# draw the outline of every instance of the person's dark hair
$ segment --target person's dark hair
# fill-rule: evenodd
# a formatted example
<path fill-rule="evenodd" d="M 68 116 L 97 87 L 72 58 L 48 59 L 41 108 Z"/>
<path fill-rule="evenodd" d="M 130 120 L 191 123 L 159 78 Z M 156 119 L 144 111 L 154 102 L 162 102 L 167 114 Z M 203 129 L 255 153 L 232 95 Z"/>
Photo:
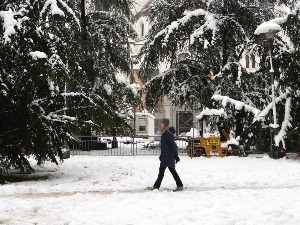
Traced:
<path fill-rule="evenodd" d="M 164 126 L 169 126 L 170 122 L 168 118 L 163 118 L 163 120 L 162 118 L 160 122 L 164 124 L 166 125 Z"/>

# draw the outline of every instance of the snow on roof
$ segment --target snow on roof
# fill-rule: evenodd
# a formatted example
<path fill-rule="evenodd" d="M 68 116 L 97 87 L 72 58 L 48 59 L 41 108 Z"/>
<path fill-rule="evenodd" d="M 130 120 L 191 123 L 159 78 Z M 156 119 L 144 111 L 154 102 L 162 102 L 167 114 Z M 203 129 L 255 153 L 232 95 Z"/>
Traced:
<path fill-rule="evenodd" d="M 225 115 L 225 116 L 227 115 L 222 107 L 222 109 L 212 109 L 206 108 L 197 116 L 195 117 L 200 120 L 201 118 L 202 120 L 203 116 L 210 115 L 214 115 L 218 116 Z"/>
<path fill-rule="evenodd" d="M 140 116 L 149 117 L 155 119 L 155 117 L 151 114 L 144 110 L 145 111 L 140 112 L 136 112 L 135 114 L 136 116 Z"/>
<path fill-rule="evenodd" d="M 150 7 L 152 3 L 154 3 L 155 0 L 149 0 L 142 8 L 142 10 L 144 10 Z"/>

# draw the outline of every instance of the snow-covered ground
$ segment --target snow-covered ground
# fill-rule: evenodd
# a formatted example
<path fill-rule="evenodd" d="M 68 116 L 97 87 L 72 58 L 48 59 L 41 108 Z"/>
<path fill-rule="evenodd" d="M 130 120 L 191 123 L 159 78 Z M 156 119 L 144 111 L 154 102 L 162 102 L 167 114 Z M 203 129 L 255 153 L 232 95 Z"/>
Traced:
<path fill-rule="evenodd" d="M 145 187 L 153 185 L 158 171 L 159 161 L 157 156 L 126 156 L 122 157 L 102 156 L 72 156 L 59 166 L 47 162 L 43 167 L 35 166 L 36 171 L 35 178 L 42 178 L 38 181 L 30 181 L 18 183 L 10 183 L 0 186 L 0 224 L 14 225 L 23 224 L 54 225 L 58 224 L 65 225 L 99 224 L 104 225 L 187 225 L 191 224 L 212 225 L 300 225 L 300 161 L 283 159 L 273 160 L 268 157 L 258 158 L 249 157 L 243 158 L 236 157 L 218 158 L 190 158 L 182 155 L 181 160 L 177 165 L 177 170 L 186 188 L 183 192 L 171 192 L 175 185 L 169 171 L 166 171 L 165 178 L 159 191 L 143 191 Z"/>

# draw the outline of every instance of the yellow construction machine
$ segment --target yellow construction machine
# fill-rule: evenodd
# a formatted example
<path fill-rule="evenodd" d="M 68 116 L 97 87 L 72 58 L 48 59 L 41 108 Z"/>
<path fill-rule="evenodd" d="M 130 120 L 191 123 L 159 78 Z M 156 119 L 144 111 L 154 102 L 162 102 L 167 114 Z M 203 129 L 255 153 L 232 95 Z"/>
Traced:
<path fill-rule="evenodd" d="M 234 156 L 247 156 L 242 148 L 236 140 L 230 137 L 230 131 L 231 127 L 228 121 L 224 115 L 224 111 L 221 110 L 212 112 L 211 110 L 208 112 L 203 112 L 197 117 L 199 122 L 199 137 L 194 137 L 192 136 L 188 138 L 187 152 L 189 156 L 194 157 L 206 156 L 207 157 L 224 157 L 233 155 Z"/>

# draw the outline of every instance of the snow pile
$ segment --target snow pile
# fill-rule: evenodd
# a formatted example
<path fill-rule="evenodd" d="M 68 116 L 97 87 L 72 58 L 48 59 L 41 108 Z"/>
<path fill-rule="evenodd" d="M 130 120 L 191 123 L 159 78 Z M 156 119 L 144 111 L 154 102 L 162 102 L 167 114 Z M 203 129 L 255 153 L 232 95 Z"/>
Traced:
<path fill-rule="evenodd" d="M 23 7 L 21 7 L 19 11 L 13 11 L 10 9 L 6 11 L 0 11 L 0 16 L 3 20 L 3 28 L 4 26 L 3 38 L 5 42 L 9 42 L 11 41 L 10 36 L 15 34 L 16 32 L 15 28 L 19 29 L 22 25 L 23 22 L 29 20 L 30 18 L 26 16 L 24 16 L 26 12 L 26 7 L 28 7 L 27 5 L 23 5 Z M 58 15 L 64 17 L 65 15 L 64 11 L 57 5 L 60 4 L 74 19 L 79 27 L 80 27 L 80 22 L 78 18 L 76 16 L 73 10 L 62 0 L 47 0 L 44 5 L 43 9 L 41 10 L 40 14 L 41 18 L 45 12 L 46 14 L 46 12 L 51 15 Z"/>
<path fill-rule="evenodd" d="M 50 0 L 46 1 L 46 2 L 41 12 L 41 15 L 45 13 L 46 9 L 49 7 L 51 9 L 50 14 L 52 15 L 56 15 L 65 16 L 64 12 L 57 6 L 57 1 L 55 0 Z"/>
<path fill-rule="evenodd" d="M 180 19 L 176 21 L 173 21 L 171 24 L 161 31 L 157 33 L 150 45 L 153 45 L 156 39 L 161 36 L 164 35 L 165 35 L 164 40 L 166 42 L 168 42 L 169 36 L 171 34 L 176 30 L 178 30 L 179 27 L 184 25 L 191 20 L 192 17 L 206 16 L 210 16 L 210 14 L 206 11 L 202 9 L 198 9 L 196 10 L 187 12 L 185 16 Z M 194 39 L 194 38 L 199 36 L 201 32 L 200 33 L 199 28 L 196 33 L 191 36 L 192 44 Z M 211 20 L 205 24 L 206 25 L 211 23 Z M 215 26 L 210 26 L 213 27 Z"/>
<path fill-rule="evenodd" d="M 281 29 L 280 25 L 279 25 L 273 21 L 268 21 L 264 23 L 263 23 L 257 27 L 257 28 L 254 33 L 254 34 L 258 35 L 267 33 L 271 31 L 280 31 Z"/>
<path fill-rule="evenodd" d="M 8 11 L 0 11 L 0 17 L 2 17 L 3 21 L 4 32 L 2 38 L 6 41 L 4 42 L 8 42 L 11 40 L 10 37 L 12 35 L 16 33 L 15 27 L 19 28 L 20 27 L 22 22 L 29 19 L 27 18 L 29 17 L 25 17 L 17 19 L 14 18 L 14 17 L 19 14 L 8 9 Z"/>
<path fill-rule="evenodd" d="M 204 24 L 194 31 L 190 38 L 191 44 L 193 44 L 196 38 L 197 38 L 201 37 L 204 33 L 205 30 L 212 30 L 213 36 L 211 41 L 204 40 L 204 44 L 205 44 L 204 48 L 207 48 L 209 43 L 213 44 L 215 40 L 215 36 L 217 28 L 217 21 L 214 16 L 214 15 L 208 12 L 206 12 L 205 17 L 206 21 Z"/>
<path fill-rule="evenodd" d="M 29 52 L 29 55 L 35 60 L 40 59 L 47 58 L 47 55 L 43 52 L 37 51 L 33 51 L 35 52 Z"/>
<path fill-rule="evenodd" d="M 51 15 L 58 15 L 64 17 L 65 15 L 65 13 L 59 8 L 58 3 L 64 8 L 66 9 L 68 13 L 72 15 L 78 26 L 80 27 L 80 22 L 78 18 L 76 16 L 73 10 L 62 0 L 47 0 L 45 3 L 43 8 L 40 13 L 41 16 L 47 12 Z"/>
<path fill-rule="evenodd" d="M 292 122 L 291 114 L 290 116 L 291 108 L 291 97 L 290 97 L 288 98 L 287 98 L 285 106 L 285 117 L 283 122 L 282 123 L 281 129 L 278 134 L 278 135 L 275 136 L 275 142 L 276 146 L 279 146 L 280 141 L 282 142 L 283 146 L 284 149 L 285 147 L 284 137 L 287 135 L 286 130 L 289 128 L 287 127 L 292 127 L 291 120 Z"/>
<path fill-rule="evenodd" d="M 190 137 L 197 138 L 200 136 L 200 132 L 195 128 L 191 128 L 189 132 L 186 133 L 186 136 Z"/>
<path fill-rule="evenodd" d="M 222 109 L 213 109 L 205 108 L 205 109 L 201 111 L 201 113 L 197 116 L 195 117 L 199 120 L 200 120 L 204 117 L 203 116 L 209 115 L 210 116 L 214 115 L 219 116 L 223 116 L 221 115 L 227 116 L 227 115 L 222 107 Z"/>
<path fill-rule="evenodd" d="M 222 142 L 221 145 L 222 148 L 228 148 L 229 145 L 232 145 L 239 146 L 239 141 L 234 138 L 231 137 L 230 140 L 225 141 L 227 142 Z"/>
<path fill-rule="evenodd" d="M 111 85 L 107 84 L 103 84 L 105 85 L 103 86 L 107 94 L 110 95 L 112 94 L 112 89 Z"/>
<path fill-rule="evenodd" d="M 261 111 L 256 108 L 248 105 L 240 101 L 238 101 L 228 97 L 229 96 L 225 96 L 217 95 L 217 94 L 212 96 L 212 99 L 214 99 L 221 102 L 222 106 L 225 107 L 226 107 L 227 104 L 231 104 L 234 105 L 236 110 L 241 110 L 244 106 L 245 111 L 247 111 L 253 113 L 256 117 L 260 112 Z"/>
<path fill-rule="evenodd" d="M 207 158 L 203 157 L 191 159 L 185 156 L 180 156 L 180 161 L 177 165 L 177 170 L 187 190 L 175 193 L 169 191 L 176 187 L 175 182 L 167 169 L 160 191 L 144 192 L 144 188 L 153 184 L 157 176 L 159 165 L 158 156 L 138 157 L 118 157 L 72 156 L 63 163 L 58 166 L 47 163 L 42 168 L 35 165 L 36 173 L 34 178 L 41 180 L 7 184 L 0 186 L 0 223 L 8 225 L 27 225 L 32 224 L 55 225 L 80 225 L 84 224 L 95 225 L 127 225 L 131 224 L 146 225 L 155 224 L 166 225 L 171 224 L 194 225 L 240 225 L 244 224 L 295 225 L 300 225 L 300 184 L 299 161 L 293 160 L 273 160 L 268 157 L 258 158 L 245 157 Z"/>
<path fill-rule="evenodd" d="M 141 111 L 143 112 L 136 112 L 135 115 L 139 117 L 149 117 L 155 119 L 155 116 L 154 116 L 146 110 Z"/>
<path fill-rule="evenodd" d="M 215 95 L 213 95 L 212 98 L 220 102 L 224 108 L 228 104 L 234 105 L 236 110 L 240 110 L 244 107 L 245 111 L 253 113 L 254 115 L 253 123 L 257 121 L 264 121 L 265 117 L 267 116 L 269 112 L 272 108 L 272 102 L 267 105 L 262 111 L 254 107 L 248 105 L 242 102 L 232 99 L 227 96 Z M 285 144 L 284 139 L 286 135 L 286 130 L 290 127 L 292 126 L 291 123 L 292 118 L 290 114 L 291 108 L 291 98 L 289 97 L 290 91 L 289 89 L 286 89 L 284 93 L 283 93 L 275 99 L 275 103 L 277 104 L 285 99 L 286 99 L 285 110 L 284 120 L 282 123 L 282 125 L 278 134 L 274 136 L 274 140 L 277 147 L 281 141 L 282 144 L 285 148 Z M 270 124 L 270 128 L 271 127 L 277 128 L 277 126 L 273 124 Z M 202 118 L 200 115 L 205 112 L 206 108 L 197 118 Z"/>

